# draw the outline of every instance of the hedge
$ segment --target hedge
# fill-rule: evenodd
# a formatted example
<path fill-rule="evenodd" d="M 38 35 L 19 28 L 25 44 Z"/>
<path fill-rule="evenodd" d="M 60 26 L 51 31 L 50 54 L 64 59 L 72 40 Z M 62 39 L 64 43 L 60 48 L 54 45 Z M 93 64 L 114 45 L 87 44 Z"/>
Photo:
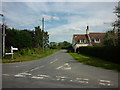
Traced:
<path fill-rule="evenodd" d="M 120 49 L 120 47 L 112 47 L 100 46 L 102 47 L 98 46 L 94 47 L 96 46 L 90 46 L 88 47 L 81 47 L 77 49 L 77 52 L 81 52 L 79 53 L 84 54 L 96 57 L 109 61 L 113 62 L 118 63 L 120 59 L 118 53 Z"/>

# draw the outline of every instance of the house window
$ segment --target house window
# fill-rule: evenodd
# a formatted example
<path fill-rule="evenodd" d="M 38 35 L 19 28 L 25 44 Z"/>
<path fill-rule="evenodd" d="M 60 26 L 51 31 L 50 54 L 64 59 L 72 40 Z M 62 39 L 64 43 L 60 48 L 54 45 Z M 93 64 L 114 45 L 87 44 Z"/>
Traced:
<path fill-rule="evenodd" d="M 80 39 L 80 43 L 85 43 L 85 40 L 84 39 Z"/>
<path fill-rule="evenodd" d="M 94 39 L 95 44 L 96 43 L 100 43 L 100 39 Z"/>

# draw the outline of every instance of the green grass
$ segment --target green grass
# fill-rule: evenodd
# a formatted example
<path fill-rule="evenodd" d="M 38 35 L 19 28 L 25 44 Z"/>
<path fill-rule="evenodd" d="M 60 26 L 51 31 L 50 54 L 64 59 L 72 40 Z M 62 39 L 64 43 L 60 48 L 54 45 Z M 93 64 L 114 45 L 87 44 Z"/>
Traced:
<path fill-rule="evenodd" d="M 69 53 L 71 56 L 79 62 L 85 64 L 94 66 L 103 68 L 113 70 L 120 71 L 120 68 L 119 64 L 114 63 L 107 61 L 94 57 L 89 56 L 81 54 L 73 53 Z"/>
<path fill-rule="evenodd" d="M 52 54 L 60 50 L 58 49 L 46 49 L 44 53 L 40 52 L 42 53 L 28 54 L 24 55 L 20 55 L 19 52 L 14 54 L 14 59 L 11 59 L 11 55 L 5 57 L 2 61 L 2 63 L 8 63 L 21 62 L 28 61 L 37 60 L 43 58 Z"/>

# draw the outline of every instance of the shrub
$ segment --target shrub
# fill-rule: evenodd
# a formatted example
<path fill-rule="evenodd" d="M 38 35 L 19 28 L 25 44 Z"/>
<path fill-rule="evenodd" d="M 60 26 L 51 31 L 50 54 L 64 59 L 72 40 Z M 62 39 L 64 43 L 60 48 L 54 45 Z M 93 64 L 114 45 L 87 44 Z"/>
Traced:
<path fill-rule="evenodd" d="M 119 58 L 118 53 L 119 47 L 113 47 L 99 46 L 95 47 L 91 46 L 87 47 L 81 47 L 77 49 L 77 53 L 79 50 L 80 53 L 92 56 L 101 58 L 102 59 L 108 60 L 109 61 L 118 63 L 119 62 Z"/>

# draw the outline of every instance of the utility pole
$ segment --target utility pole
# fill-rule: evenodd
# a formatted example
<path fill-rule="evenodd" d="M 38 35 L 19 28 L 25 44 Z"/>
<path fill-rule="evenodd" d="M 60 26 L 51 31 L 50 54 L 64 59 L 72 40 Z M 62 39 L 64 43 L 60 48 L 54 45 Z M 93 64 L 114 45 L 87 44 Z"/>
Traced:
<path fill-rule="evenodd" d="M 4 58 L 5 52 L 5 35 L 6 37 L 5 30 L 5 21 L 4 23 L 5 19 L 5 18 L 3 14 L 0 14 L 1 17 L 2 15 L 2 55 Z"/>
<path fill-rule="evenodd" d="M 42 40 L 43 38 L 43 43 L 42 41 L 43 45 L 43 54 L 44 52 L 44 17 L 42 17 L 42 26 L 43 36 Z"/>

